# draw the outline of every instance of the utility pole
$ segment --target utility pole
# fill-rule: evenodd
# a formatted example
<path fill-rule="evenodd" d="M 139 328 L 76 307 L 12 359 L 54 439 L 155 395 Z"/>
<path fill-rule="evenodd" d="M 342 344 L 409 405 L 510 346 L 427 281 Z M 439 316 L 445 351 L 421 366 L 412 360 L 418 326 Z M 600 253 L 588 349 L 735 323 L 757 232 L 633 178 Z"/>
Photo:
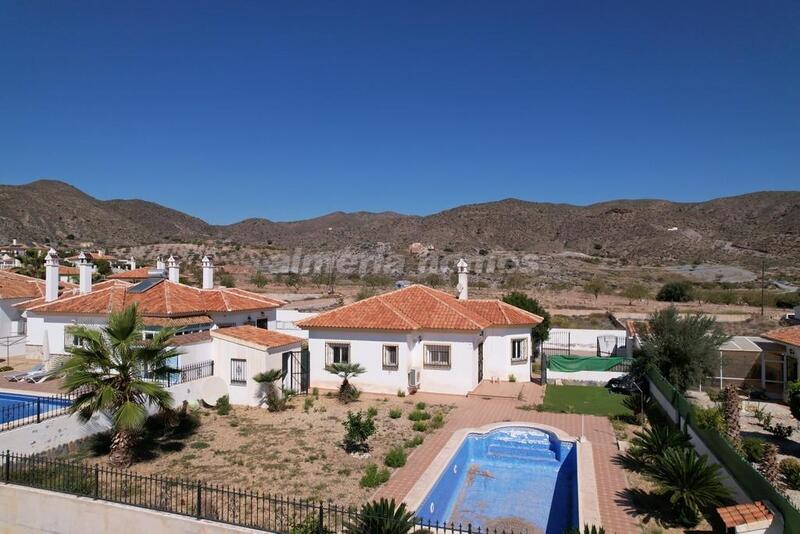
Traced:
<path fill-rule="evenodd" d="M 762 257 L 762 265 L 761 288 L 761 316 L 764 317 L 764 311 L 765 289 L 765 259 L 766 258 Z"/>

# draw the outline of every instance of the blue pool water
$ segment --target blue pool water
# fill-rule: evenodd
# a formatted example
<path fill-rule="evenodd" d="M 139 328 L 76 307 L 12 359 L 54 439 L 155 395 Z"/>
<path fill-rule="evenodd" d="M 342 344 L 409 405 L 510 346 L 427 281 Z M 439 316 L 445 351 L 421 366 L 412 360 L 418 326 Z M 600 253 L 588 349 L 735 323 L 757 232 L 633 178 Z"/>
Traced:
<path fill-rule="evenodd" d="M 577 450 L 572 442 L 562 442 L 548 432 L 526 427 L 504 427 L 485 434 L 471 434 L 467 436 L 418 509 L 416 514 L 427 522 L 451 523 L 501 529 L 540 534 L 561 534 L 567 527 L 578 526 Z"/>
<path fill-rule="evenodd" d="M 0 393 L 0 424 L 29 417 L 35 417 L 38 413 L 43 416 L 57 410 L 61 410 L 69 405 L 70 401 L 66 399 L 53 397 L 39 397 L 26 395 L 7 393 Z"/>

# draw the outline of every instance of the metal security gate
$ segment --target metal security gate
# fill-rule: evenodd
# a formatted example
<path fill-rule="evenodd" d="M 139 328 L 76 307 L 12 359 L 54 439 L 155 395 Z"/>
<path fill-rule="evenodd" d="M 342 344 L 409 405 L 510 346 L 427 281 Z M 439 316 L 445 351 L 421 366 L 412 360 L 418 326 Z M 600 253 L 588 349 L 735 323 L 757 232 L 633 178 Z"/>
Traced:
<path fill-rule="evenodd" d="M 282 384 L 284 390 L 291 390 L 298 394 L 304 394 L 308 393 L 310 382 L 310 354 L 308 350 L 302 350 L 300 351 L 291 351 L 282 353 L 282 369 L 284 374 L 284 378 Z"/>
<path fill-rule="evenodd" d="M 549 334 L 548 339 L 541 343 L 541 354 L 543 357 L 561 355 L 572 355 L 571 348 L 571 332 L 567 331 L 561 331 L 555 332 L 551 331 Z"/>

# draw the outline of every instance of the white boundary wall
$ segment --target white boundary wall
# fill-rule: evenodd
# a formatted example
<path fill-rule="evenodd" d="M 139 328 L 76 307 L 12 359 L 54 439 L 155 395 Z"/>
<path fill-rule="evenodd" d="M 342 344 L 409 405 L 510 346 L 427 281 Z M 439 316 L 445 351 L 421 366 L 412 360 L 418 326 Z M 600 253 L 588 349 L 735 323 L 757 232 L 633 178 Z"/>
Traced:
<path fill-rule="evenodd" d="M 25 454 L 37 454 L 90 436 L 110 429 L 112 425 L 110 419 L 104 415 L 98 415 L 85 423 L 81 422 L 76 415 L 63 415 L 47 419 L 40 423 L 31 424 L 6 431 L 0 432 L 0 449 Z"/>
<path fill-rule="evenodd" d="M 144 532 L 151 534 L 210 534 L 263 532 L 171 514 L 135 507 L 14 485 L 0 484 L 0 532 L 20 534 L 79 534 L 90 533 L 137 534 Z"/>

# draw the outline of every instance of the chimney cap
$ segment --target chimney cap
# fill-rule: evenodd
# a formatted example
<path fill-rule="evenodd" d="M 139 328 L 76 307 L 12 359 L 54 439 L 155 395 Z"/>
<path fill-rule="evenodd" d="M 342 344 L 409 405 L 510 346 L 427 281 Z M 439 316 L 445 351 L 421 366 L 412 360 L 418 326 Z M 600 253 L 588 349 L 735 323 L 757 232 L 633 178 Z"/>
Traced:
<path fill-rule="evenodd" d="M 58 254 L 56 250 L 55 249 L 51 247 L 48 252 L 47 255 L 47 256 L 55 258 L 58 258 Z"/>
<path fill-rule="evenodd" d="M 213 256 L 206 254 L 201 260 L 204 265 L 209 265 L 213 263 Z"/>
<path fill-rule="evenodd" d="M 468 263 L 466 262 L 464 258 L 461 258 L 456 265 L 458 268 L 460 273 L 461 272 L 466 272 L 466 268 L 468 267 Z"/>
<path fill-rule="evenodd" d="M 81 263 L 87 263 L 88 261 L 87 256 L 84 251 L 81 251 L 79 255 L 78 256 L 78 262 Z"/>

